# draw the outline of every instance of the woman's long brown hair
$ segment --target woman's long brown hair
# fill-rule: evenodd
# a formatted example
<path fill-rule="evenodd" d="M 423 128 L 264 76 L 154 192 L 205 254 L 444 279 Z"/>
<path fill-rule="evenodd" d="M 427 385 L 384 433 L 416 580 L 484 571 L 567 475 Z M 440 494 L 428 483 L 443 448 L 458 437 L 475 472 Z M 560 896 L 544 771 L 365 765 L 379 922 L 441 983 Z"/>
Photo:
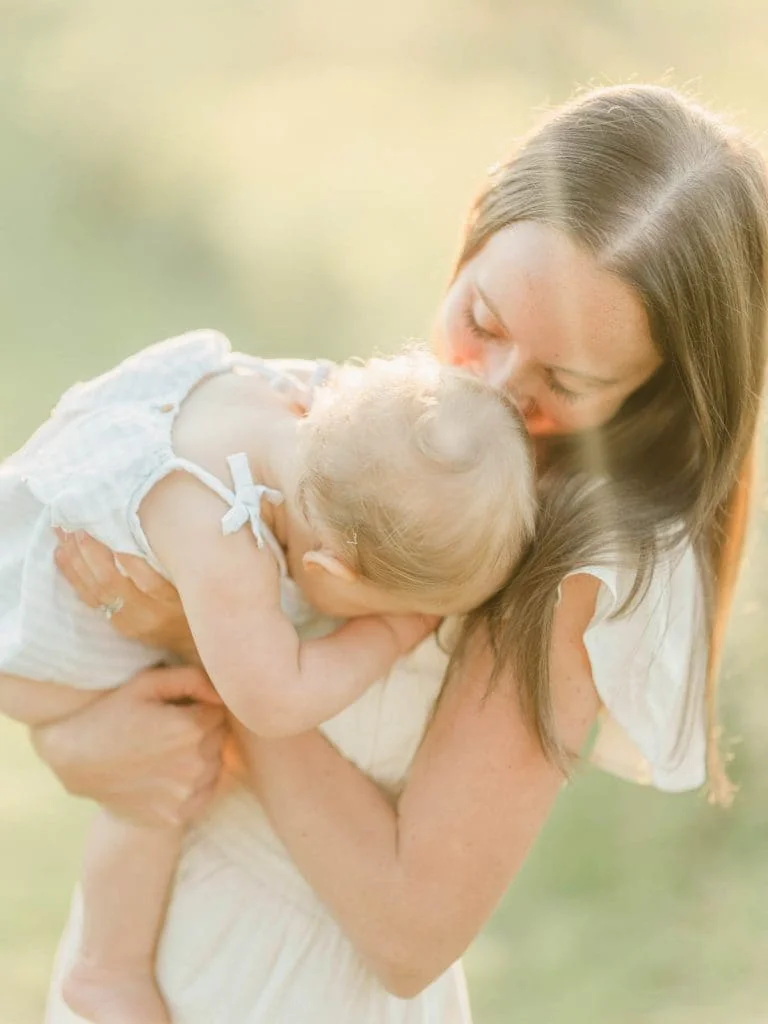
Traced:
<path fill-rule="evenodd" d="M 549 682 L 549 647 L 559 586 L 567 572 L 607 559 L 623 558 L 636 570 L 636 586 L 617 614 L 626 614 L 645 591 L 656 563 L 686 543 L 693 545 L 702 577 L 707 621 L 708 775 L 712 799 L 728 803 L 730 792 L 719 751 L 715 688 L 727 617 L 743 548 L 755 443 L 766 364 L 766 274 L 768 266 L 768 193 L 763 159 L 745 139 L 714 116 L 669 89 L 646 85 L 597 89 L 564 108 L 532 135 L 512 160 L 497 169 L 473 207 L 458 265 L 465 265 L 496 232 L 522 219 L 542 222 L 562 230 L 594 256 L 600 266 L 631 284 L 644 302 L 653 340 L 664 362 L 651 380 L 634 393 L 606 426 L 592 432 L 548 442 L 543 458 L 542 501 L 537 536 L 506 588 L 467 620 L 457 659 L 478 627 L 488 631 L 495 657 L 495 682 L 511 668 L 524 712 L 545 753 L 565 768 L 570 761 L 555 732 Z"/>
<path fill-rule="evenodd" d="M 720 729 L 717 706 L 717 683 L 724 645 L 728 618 L 731 608 L 743 553 L 755 485 L 757 461 L 757 445 L 753 444 L 741 472 L 723 509 L 722 522 L 713 537 L 712 561 L 714 602 L 708 658 L 705 696 L 707 729 L 707 775 L 710 802 L 725 806 L 731 805 L 735 789 L 726 771 L 720 745 Z"/>

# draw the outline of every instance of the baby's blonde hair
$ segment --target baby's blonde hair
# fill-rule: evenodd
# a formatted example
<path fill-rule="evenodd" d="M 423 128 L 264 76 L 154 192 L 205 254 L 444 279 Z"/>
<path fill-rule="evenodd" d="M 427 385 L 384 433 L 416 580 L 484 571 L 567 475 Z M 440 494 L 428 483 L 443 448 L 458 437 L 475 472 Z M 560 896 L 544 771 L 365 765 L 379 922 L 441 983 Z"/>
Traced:
<path fill-rule="evenodd" d="M 317 393 L 311 412 L 301 425 L 300 440 L 303 469 L 299 497 L 310 523 L 335 554 L 364 580 L 413 600 L 413 610 L 467 611 L 489 597 L 506 581 L 533 535 L 536 507 L 533 456 L 524 424 L 510 398 L 468 373 L 444 366 L 422 349 L 412 348 L 394 357 L 339 367 Z"/>

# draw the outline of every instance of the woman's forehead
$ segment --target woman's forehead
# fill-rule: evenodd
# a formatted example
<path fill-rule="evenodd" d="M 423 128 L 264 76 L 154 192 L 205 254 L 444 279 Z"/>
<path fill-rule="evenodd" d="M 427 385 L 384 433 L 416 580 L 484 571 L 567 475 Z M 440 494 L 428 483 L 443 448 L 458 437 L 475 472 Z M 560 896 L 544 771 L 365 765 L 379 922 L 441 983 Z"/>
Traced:
<path fill-rule="evenodd" d="M 487 298 L 513 340 L 537 349 L 535 355 L 543 362 L 572 362 L 585 372 L 605 376 L 608 367 L 613 375 L 630 376 L 660 362 L 651 338 L 646 314 L 641 298 L 627 282 L 600 267 L 594 257 L 562 232 L 538 222 L 522 221 L 497 232 L 467 267 L 472 285 Z"/>

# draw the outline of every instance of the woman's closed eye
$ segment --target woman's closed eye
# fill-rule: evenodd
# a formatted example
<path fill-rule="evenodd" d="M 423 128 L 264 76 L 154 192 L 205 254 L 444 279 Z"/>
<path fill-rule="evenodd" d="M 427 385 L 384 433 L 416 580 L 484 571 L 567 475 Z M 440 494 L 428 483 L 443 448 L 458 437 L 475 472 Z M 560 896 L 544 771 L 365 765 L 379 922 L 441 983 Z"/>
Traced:
<path fill-rule="evenodd" d="M 571 403 L 577 402 L 586 396 L 582 393 L 576 392 L 564 386 L 556 377 L 553 370 L 546 368 L 544 372 L 547 386 L 550 391 L 565 401 Z"/>
<path fill-rule="evenodd" d="M 480 324 L 473 310 L 471 305 L 465 308 L 463 317 L 465 325 L 472 335 L 481 341 L 502 344 L 508 340 L 505 335 Z"/>

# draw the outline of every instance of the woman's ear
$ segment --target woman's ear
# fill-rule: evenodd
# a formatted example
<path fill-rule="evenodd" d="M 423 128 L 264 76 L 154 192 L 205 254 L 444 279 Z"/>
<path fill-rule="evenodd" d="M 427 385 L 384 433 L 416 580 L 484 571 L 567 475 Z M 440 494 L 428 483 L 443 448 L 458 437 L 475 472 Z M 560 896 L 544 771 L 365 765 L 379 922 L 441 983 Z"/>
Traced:
<path fill-rule="evenodd" d="M 356 581 L 358 577 L 354 570 L 347 565 L 327 549 L 321 548 L 320 550 L 310 551 L 305 553 L 302 560 L 306 571 L 327 572 L 332 576 L 345 582 L 351 583 Z"/>

